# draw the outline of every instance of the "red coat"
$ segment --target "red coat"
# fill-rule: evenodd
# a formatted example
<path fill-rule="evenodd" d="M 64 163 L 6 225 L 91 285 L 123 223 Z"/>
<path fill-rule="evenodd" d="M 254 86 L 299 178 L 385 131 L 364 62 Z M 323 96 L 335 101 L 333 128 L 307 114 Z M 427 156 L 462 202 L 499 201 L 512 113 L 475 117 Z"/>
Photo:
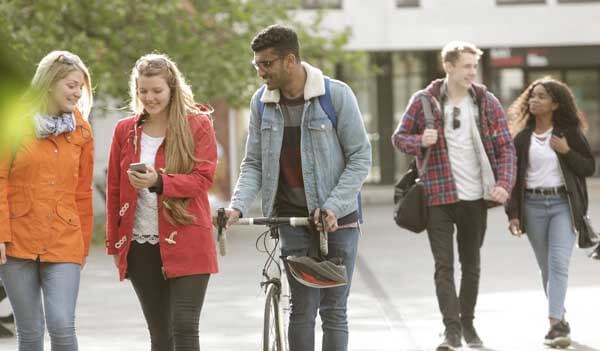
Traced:
<path fill-rule="evenodd" d="M 164 274 L 168 278 L 199 274 L 216 273 L 218 269 L 215 242 L 213 237 L 210 208 L 207 193 L 213 182 L 217 159 L 216 139 L 211 120 L 205 115 L 189 115 L 188 119 L 195 143 L 195 156 L 198 160 L 190 174 L 162 174 L 163 192 L 158 197 L 158 220 L 159 242 Z M 127 271 L 127 257 L 131 242 L 137 196 L 137 190 L 131 186 L 126 172 L 130 163 L 139 162 L 142 127 L 138 122 L 141 116 L 135 115 L 119 121 L 115 128 L 112 141 L 108 166 L 106 240 L 107 254 L 112 255 L 119 254 L 119 276 L 121 280 L 125 279 Z M 196 224 L 177 226 L 170 223 L 163 214 L 163 201 L 165 197 L 172 198 L 191 198 L 187 210 L 196 217 Z M 155 169 L 165 168 L 165 142 L 159 147 L 155 160 Z M 134 125 L 137 130 L 137 139 L 135 135 Z M 138 142 L 134 149 L 134 140 Z M 169 136 L 167 131 L 166 140 Z"/>

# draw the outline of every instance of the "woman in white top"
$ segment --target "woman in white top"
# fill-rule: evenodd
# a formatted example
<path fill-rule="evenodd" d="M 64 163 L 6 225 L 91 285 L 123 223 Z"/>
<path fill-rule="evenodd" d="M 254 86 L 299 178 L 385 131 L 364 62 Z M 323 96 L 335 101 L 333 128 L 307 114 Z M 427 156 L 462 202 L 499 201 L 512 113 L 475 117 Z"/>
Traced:
<path fill-rule="evenodd" d="M 585 127 L 585 120 L 578 110 L 570 89 L 563 83 L 548 77 L 533 82 L 510 107 L 511 127 L 517 152 L 517 181 L 506 207 L 509 220 L 509 231 L 517 237 L 526 232 L 541 272 L 543 286 L 547 297 L 550 328 L 543 342 L 549 347 L 566 347 L 570 345 L 570 325 L 566 322 L 564 303 L 566 294 L 570 259 L 575 242 L 581 247 L 592 246 L 586 224 L 588 202 L 585 178 L 592 175 L 595 169 L 594 160 L 589 146 L 582 132 Z"/>

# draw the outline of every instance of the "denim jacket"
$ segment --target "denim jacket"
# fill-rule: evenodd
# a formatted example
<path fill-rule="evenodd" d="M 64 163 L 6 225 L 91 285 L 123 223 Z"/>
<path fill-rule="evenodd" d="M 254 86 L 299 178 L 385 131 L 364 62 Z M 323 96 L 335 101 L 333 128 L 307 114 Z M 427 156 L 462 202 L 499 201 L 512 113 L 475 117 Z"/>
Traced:
<path fill-rule="evenodd" d="M 330 85 L 332 102 L 337 114 L 337 128 L 333 127 L 331 122 L 319 103 L 318 97 L 325 94 L 323 75 L 320 70 L 303 62 L 302 64 L 307 74 L 304 92 L 305 101 L 301 125 L 301 157 L 303 178 L 308 210 L 322 208 L 330 210 L 339 218 L 356 211 L 358 207 L 357 196 L 371 166 L 371 148 L 356 98 L 350 88 L 342 82 L 332 79 Z M 281 147 L 283 142 L 284 118 L 279 104 L 280 96 L 279 90 L 264 89 L 261 97 L 258 90 L 252 98 L 250 106 L 251 112 L 245 156 L 241 164 L 240 174 L 234 191 L 230 206 L 245 214 L 258 193 L 262 188 L 262 211 L 264 216 L 271 216 L 279 180 Z M 261 117 L 258 108 L 258 98 L 264 103 L 264 110 Z"/>

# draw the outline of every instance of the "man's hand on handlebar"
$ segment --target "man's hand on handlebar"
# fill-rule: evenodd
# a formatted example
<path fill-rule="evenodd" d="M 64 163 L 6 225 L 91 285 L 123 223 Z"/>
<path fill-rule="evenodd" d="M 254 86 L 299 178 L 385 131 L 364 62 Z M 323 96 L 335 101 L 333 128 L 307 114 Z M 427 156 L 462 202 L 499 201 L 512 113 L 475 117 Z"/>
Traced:
<path fill-rule="evenodd" d="M 331 210 L 325 209 L 326 215 L 325 217 L 326 229 L 327 232 L 333 232 L 337 230 L 338 228 L 337 220 L 336 216 Z M 321 213 L 319 208 L 317 208 L 314 213 L 313 218 L 315 224 L 318 231 L 322 233 L 323 230 L 320 219 L 320 213 Z"/>
<path fill-rule="evenodd" d="M 225 229 L 229 229 L 231 225 L 238 221 L 240 217 L 241 213 L 238 209 L 232 208 L 226 208 L 225 211 L 225 216 L 227 219 L 226 226 L 225 224 Z"/>

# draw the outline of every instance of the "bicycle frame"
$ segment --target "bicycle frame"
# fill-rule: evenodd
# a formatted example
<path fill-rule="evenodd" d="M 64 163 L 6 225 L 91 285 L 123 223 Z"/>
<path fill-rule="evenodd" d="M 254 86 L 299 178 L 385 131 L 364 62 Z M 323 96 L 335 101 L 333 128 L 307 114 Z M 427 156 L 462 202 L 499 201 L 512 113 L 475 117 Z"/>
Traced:
<path fill-rule="evenodd" d="M 263 225 L 270 228 L 258 237 L 256 244 L 257 250 L 266 253 L 268 257 L 263 268 L 262 275 L 266 279 L 259 284 L 265 289 L 265 301 L 263 325 L 263 351 L 287 351 L 287 328 L 289 321 L 290 292 L 285 267 L 279 255 L 275 253 L 279 243 L 279 234 L 278 229 L 279 225 L 302 226 L 312 226 L 311 217 L 257 217 L 255 218 L 241 218 L 233 225 Z M 227 222 L 225 209 L 219 208 L 214 222 L 217 227 L 220 254 L 225 256 L 227 236 L 225 229 Z M 326 211 L 321 209 L 319 218 L 320 224 L 319 246 L 322 255 L 326 256 L 328 252 L 328 234 L 326 230 Z M 275 243 L 271 249 L 268 245 L 269 239 L 273 239 Z M 262 237 L 264 251 L 258 247 Z M 274 272 L 269 271 L 272 266 L 276 268 Z"/>
<path fill-rule="evenodd" d="M 259 217 L 255 218 L 241 218 L 234 225 L 263 225 L 270 228 L 257 238 L 256 245 L 258 251 L 265 252 L 268 256 L 262 271 L 264 279 L 259 285 L 265 290 L 265 301 L 263 321 L 263 351 L 287 351 L 287 327 L 289 322 L 290 302 L 290 292 L 284 265 L 279 256 L 276 252 L 279 244 L 279 234 L 278 229 L 280 225 L 303 226 L 311 226 L 309 217 Z M 224 209 L 218 209 L 215 221 L 218 234 L 219 248 L 222 256 L 226 254 L 226 243 L 227 237 L 224 229 L 227 222 Z M 263 242 L 263 251 L 258 247 L 262 238 Z M 274 245 L 268 246 L 270 240 L 274 241 Z"/>

